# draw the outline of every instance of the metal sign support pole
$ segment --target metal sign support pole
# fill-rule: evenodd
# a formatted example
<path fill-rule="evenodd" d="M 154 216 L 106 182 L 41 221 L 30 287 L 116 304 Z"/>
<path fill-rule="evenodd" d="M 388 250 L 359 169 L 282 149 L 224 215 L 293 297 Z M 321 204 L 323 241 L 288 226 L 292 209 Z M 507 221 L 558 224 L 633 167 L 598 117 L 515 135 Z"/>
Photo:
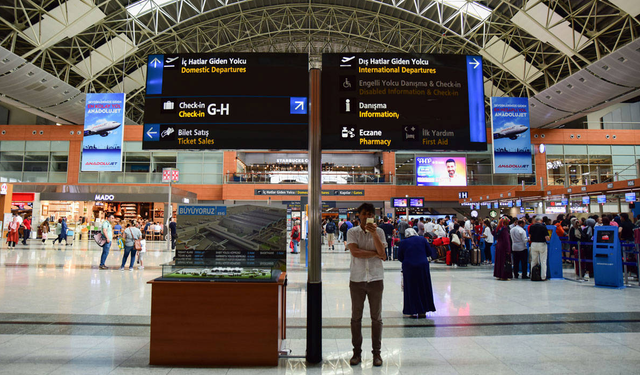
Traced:
<path fill-rule="evenodd" d="M 173 177 L 171 174 L 171 178 L 169 181 L 168 204 L 167 208 L 168 210 L 168 214 L 164 216 L 168 217 L 167 218 L 167 221 L 165 225 L 165 235 L 167 235 L 167 247 L 170 254 L 171 254 L 172 248 L 172 241 L 169 226 L 172 216 L 172 185 Z"/>
<path fill-rule="evenodd" d="M 321 171 L 322 165 L 320 107 L 320 84 L 321 70 L 317 67 L 312 66 L 310 70 L 309 140 L 309 186 L 308 191 L 309 213 L 309 221 L 308 236 L 309 246 L 307 296 L 307 333 L 306 360 L 310 363 L 315 364 L 322 361 L 322 290 L 321 267 Z"/>

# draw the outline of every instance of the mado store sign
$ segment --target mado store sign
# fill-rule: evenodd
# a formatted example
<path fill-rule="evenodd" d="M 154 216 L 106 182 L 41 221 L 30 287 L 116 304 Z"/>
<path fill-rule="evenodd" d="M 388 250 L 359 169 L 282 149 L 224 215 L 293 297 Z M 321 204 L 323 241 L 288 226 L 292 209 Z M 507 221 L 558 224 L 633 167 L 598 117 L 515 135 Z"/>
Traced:
<path fill-rule="evenodd" d="M 94 198 L 94 201 L 114 201 L 115 199 L 114 195 L 106 194 L 96 194 Z"/>

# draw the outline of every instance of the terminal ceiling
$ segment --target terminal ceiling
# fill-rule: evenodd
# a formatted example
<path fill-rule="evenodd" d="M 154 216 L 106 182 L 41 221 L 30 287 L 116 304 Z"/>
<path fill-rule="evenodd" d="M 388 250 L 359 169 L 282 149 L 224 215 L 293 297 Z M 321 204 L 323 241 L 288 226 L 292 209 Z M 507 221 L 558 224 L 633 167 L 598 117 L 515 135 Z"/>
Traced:
<path fill-rule="evenodd" d="M 532 109 L 533 126 L 553 127 L 601 107 L 640 95 L 640 40 L 640 0 L 571 0 L 559 1 L 521 0 L 490 0 L 473 2 L 464 0 L 309 0 L 305 1 L 263 0 L 47 0 L 2 0 L 0 9 L 0 100 L 62 123 L 82 123 L 84 94 L 95 92 L 127 92 L 127 117 L 134 123 L 142 123 L 146 55 L 161 53 L 250 52 L 301 52 L 310 54 L 311 64 L 319 64 L 322 52 L 402 52 L 472 54 L 484 56 L 485 96 L 529 96 L 536 105 Z M 579 85 L 584 79 L 583 74 L 595 79 L 584 85 L 599 94 L 588 98 L 568 92 L 567 87 Z M 8 82 L 15 82 L 16 73 L 27 82 L 10 88 Z M 568 104 L 562 105 L 563 91 Z"/>

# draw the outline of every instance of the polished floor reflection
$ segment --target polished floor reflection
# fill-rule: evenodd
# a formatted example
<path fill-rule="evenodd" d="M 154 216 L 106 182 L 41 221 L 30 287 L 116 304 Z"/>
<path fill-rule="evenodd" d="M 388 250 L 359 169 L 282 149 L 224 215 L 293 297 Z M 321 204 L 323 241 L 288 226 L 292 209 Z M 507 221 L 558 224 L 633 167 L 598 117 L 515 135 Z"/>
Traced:
<path fill-rule="evenodd" d="M 306 329 L 306 271 L 302 255 L 288 255 L 287 338 L 284 347 L 290 354 L 282 358 L 277 368 L 227 368 L 209 369 L 152 367 L 148 365 L 150 297 L 150 286 L 145 283 L 161 274 L 159 265 L 172 259 L 165 243 L 152 243 L 144 257 L 144 269 L 119 271 L 122 252 L 113 250 L 107 261 L 110 270 L 98 270 L 100 248 L 84 240 L 69 246 L 52 246 L 33 241 L 27 246 L 18 245 L 15 249 L 0 248 L 0 374 L 346 374 L 355 373 L 374 374 L 638 374 L 640 366 L 640 288 L 614 290 L 594 287 L 593 281 L 580 283 L 563 280 L 536 283 L 525 280 L 498 281 L 493 278 L 491 266 L 483 266 L 452 269 L 442 264 L 432 264 L 432 275 L 437 311 L 423 320 L 403 316 L 400 263 L 385 262 L 385 288 L 383 300 L 383 367 L 372 367 L 369 336 L 370 322 L 364 321 L 364 362 L 352 368 L 348 363 L 351 348 L 349 327 L 350 305 L 348 283 L 349 254 L 340 246 L 323 250 L 323 363 L 311 366 L 304 361 Z M 567 268 L 564 275 L 571 277 L 574 270 Z"/>

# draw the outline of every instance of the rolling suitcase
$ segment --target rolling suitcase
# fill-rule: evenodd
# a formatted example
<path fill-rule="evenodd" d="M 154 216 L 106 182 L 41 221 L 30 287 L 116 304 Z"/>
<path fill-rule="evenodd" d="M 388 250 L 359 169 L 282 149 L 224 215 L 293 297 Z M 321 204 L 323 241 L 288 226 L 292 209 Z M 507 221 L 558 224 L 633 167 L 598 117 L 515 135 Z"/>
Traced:
<path fill-rule="evenodd" d="M 461 267 L 467 267 L 470 261 L 470 251 L 466 249 L 461 249 L 459 254 L 458 261 L 458 266 Z"/>
<path fill-rule="evenodd" d="M 481 261 L 481 252 L 479 248 L 473 248 L 471 251 L 471 264 L 474 265 L 480 265 Z"/>
<path fill-rule="evenodd" d="M 447 266 L 451 266 L 452 265 L 451 260 L 451 251 L 446 251 L 446 264 Z"/>

